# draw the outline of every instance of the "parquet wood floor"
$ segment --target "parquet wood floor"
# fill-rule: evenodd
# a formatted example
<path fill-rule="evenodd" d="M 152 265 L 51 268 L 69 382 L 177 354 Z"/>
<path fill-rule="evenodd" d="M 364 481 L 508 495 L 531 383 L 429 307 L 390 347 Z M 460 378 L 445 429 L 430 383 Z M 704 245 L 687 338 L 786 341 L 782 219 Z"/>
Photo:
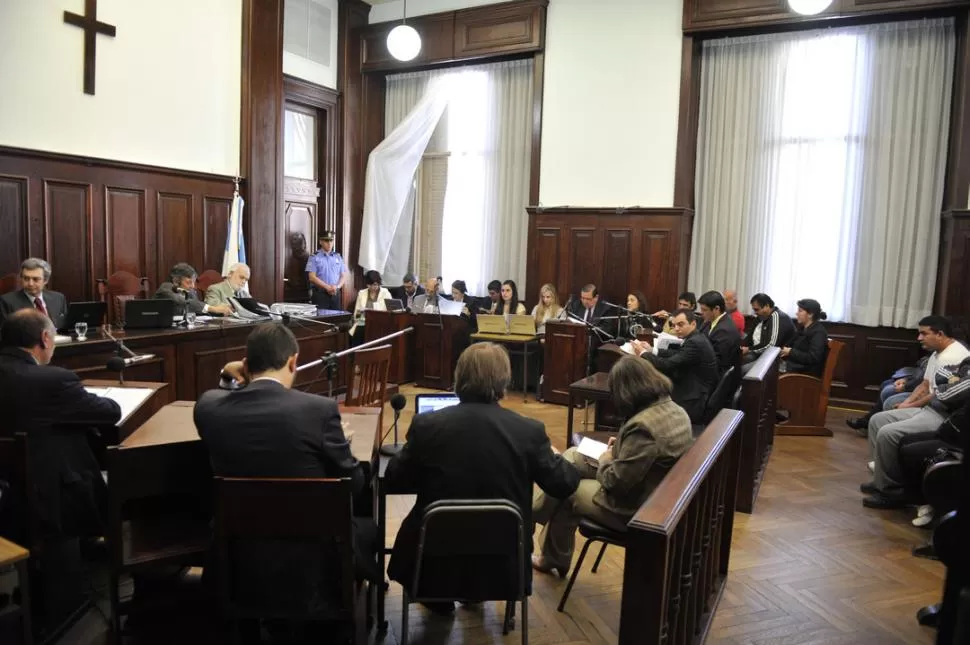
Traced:
<path fill-rule="evenodd" d="M 845 412 L 830 409 L 828 424 L 835 432 L 835 438 L 778 437 L 753 515 L 737 514 L 728 583 L 707 642 L 713 645 L 931 645 L 935 633 L 916 624 L 915 611 L 940 599 L 944 568 L 938 563 L 911 557 L 910 548 L 925 541 L 929 534 L 910 525 L 910 512 L 864 510 L 857 486 L 867 477 L 864 465 L 866 442 L 844 428 Z M 597 575 L 582 571 L 563 615 L 555 609 L 566 581 L 537 573 L 530 605 L 530 641 L 535 645 L 600 645 L 617 643 L 623 557 L 622 549 L 610 548 Z M 459 608 L 451 619 L 433 616 L 419 606 L 410 607 L 410 643 L 477 645 L 487 643 L 519 643 L 519 628 L 503 638 L 501 631 L 502 604 L 488 603 L 476 608 Z M 222 641 L 218 628 L 185 622 L 175 616 L 167 617 L 164 628 L 134 629 L 131 643 L 212 643 Z M 512 395 L 505 405 L 544 422 L 555 446 L 564 448 L 566 408 L 530 402 L 523 405 L 521 395 Z M 107 642 L 102 618 L 92 612 L 60 641 L 66 644 L 93 645 Z M 386 599 L 391 628 L 384 642 L 397 645 L 400 631 L 401 590 L 393 583 Z M 389 542 L 412 504 L 413 497 L 388 498 Z M 401 420 L 402 438 L 414 404 L 410 403 Z M 401 391 L 410 397 L 419 390 L 405 386 Z M 389 408 L 384 415 L 389 425 L 392 413 Z"/>

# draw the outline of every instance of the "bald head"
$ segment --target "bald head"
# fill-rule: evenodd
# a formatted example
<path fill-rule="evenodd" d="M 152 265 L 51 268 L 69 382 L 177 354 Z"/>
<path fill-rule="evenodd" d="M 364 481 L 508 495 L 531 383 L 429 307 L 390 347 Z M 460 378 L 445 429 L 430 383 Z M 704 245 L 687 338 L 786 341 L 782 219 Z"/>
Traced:
<path fill-rule="evenodd" d="M 727 289 L 723 291 L 723 295 L 726 307 L 726 313 L 732 313 L 737 310 L 737 295 L 736 290 L 731 289 Z"/>
<path fill-rule="evenodd" d="M 46 364 L 50 362 L 54 351 L 56 331 L 54 324 L 49 317 L 37 310 L 28 308 L 19 310 L 7 316 L 0 330 L 0 344 L 4 347 L 12 347 L 21 349 L 31 354 L 39 364 Z"/>

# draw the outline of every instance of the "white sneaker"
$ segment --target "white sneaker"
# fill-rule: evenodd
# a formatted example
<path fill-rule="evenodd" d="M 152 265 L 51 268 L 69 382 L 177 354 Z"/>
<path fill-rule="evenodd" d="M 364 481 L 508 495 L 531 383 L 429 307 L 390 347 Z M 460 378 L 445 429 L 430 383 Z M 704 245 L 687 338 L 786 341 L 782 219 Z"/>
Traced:
<path fill-rule="evenodd" d="M 873 473 L 874 473 L 875 463 L 874 461 L 869 461 L 867 464 L 867 468 L 868 472 Z"/>
<path fill-rule="evenodd" d="M 931 509 L 928 513 L 919 515 L 911 521 L 914 527 L 924 527 L 930 524 L 934 519 L 934 515 Z"/>
<path fill-rule="evenodd" d="M 923 505 L 918 508 L 917 517 L 921 517 L 925 515 L 931 515 L 933 512 L 933 507 L 930 505 Z"/>

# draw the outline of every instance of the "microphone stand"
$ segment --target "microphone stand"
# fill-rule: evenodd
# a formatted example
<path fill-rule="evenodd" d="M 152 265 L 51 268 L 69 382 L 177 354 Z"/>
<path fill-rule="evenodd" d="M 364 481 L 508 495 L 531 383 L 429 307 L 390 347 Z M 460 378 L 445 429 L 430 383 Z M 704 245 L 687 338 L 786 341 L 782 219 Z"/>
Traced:
<path fill-rule="evenodd" d="M 327 352 L 320 358 L 300 366 L 297 368 L 297 372 L 316 367 L 322 365 L 326 371 L 328 380 L 328 397 L 332 398 L 333 394 L 333 383 L 337 374 L 337 362 L 342 358 L 346 356 L 351 355 L 361 350 L 382 344 L 391 339 L 414 332 L 414 327 L 408 327 L 402 330 L 374 340 L 366 342 L 355 347 L 339 352 Z"/>
<path fill-rule="evenodd" d="M 641 318 L 645 318 L 653 331 L 654 323 L 653 317 L 649 314 L 640 311 L 632 310 L 604 300 L 604 304 L 619 310 L 625 312 L 628 332 L 630 328 L 630 319 L 631 315 L 634 319 Z"/>
<path fill-rule="evenodd" d="M 121 357 L 123 352 L 128 354 L 132 358 L 136 357 L 136 354 L 131 350 L 120 340 L 113 336 L 109 330 L 106 327 L 101 330 L 109 339 L 115 343 L 117 356 Z"/>
<path fill-rule="evenodd" d="M 587 350 L 586 373 L 586 378 L 589 378 L 591 371 L 593 357 L 592 352 L 592 341 L 594 333 L 603 342 L 615 341 L 616 339 L 609 336 L 607 332 L 594 324 L 567 312 L 568 319 L 582 324 L 586 327 L 587 337 Z M 584 430 L 588 428 L 588 419 L 589 403 L 587 400 L 584 405 L 584 420 L 583 422 Z"/>

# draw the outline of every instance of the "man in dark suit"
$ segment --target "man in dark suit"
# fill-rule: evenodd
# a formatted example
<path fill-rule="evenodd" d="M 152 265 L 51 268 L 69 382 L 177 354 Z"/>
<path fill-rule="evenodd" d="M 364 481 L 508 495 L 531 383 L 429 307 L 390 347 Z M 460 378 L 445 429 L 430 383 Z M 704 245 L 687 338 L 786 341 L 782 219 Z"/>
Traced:
<path fill-rule="evenodd" d="M 103 535 L 107 508 L 107 490 L 89 443 L 89 435 L 94 428 L 115 425 L 121 419 L 121 410 L 116 402 L 87 392 L 76 374 L 66 369 L 49 365 L 55 349 L 55 329 L 50 319 L 36 309 L 24 309 L 7 316 L 0 331 L 0 409 L 4 409 L 3 435 L 25 432 L 27 437 L 30 471 L 43 537 L 75 537 Z"/>
<path fill-rule="evenodd" d="M 403 284 L 399 287 L 390 288 L 390 292 L 393 298 L 401 300 L 406 310 L 410 310 L 413 302 L 417 296 L 425 294 L 425 290 L 418 282 L 417 278 L 411 273 L 406 273 L 403 279 Z"/>
<path fill-rule="evenodd" d="M 698 331 L 694 312 L 688 309 L 680 309 L 674 315 L 672 321 L 672 332 L 684 341 L 681 345 L 662 350 L 656 355 L 652 354 L 652 349 L 648 343 L 641 341 L 631 341 L 631 344 L 641 356 L 649 360 L 662 372 L 672 379 L 673 387 L 672 399 L 688 413 L 692 423 L 697 424 L 703 421 L 704 411 L 709 397 L 716 387 L 719 379 L 717 358 L 708 337 Z"/>
<path fill-rule="evenodd" d="M 724 299 L 721 293 L 714 291 L 708 291 L 698 299 L 701 315 L 704 321 L 701 332 L 707 335 L 717 357 L 719 374 L 723 374 L 730 368 L 739 364 L 741 355 L 741 335 L 731 316 L 727 313 Z"/>
<path fill-rule="evenodd" d="M 569 313 L 576 318 L 597 325 L 600 323 L 600 319 L 607 314 L 609 306 L 600 301 L 597 287 L 592 284 L 587 284 L 582 288 L 579 300 L 574 300 L 572 304 L 569 308 Z"/>
<path fill-rule="evenodd" d="M 202 394 L 194 408 L 194 418 L 200 437 L 208 450 L 215 476 L 231 477 L 304 478 L 352 478 L 356 495 L 364 488 L 364 477 L 343 433 L 337 403 L 332 399 L 293 390 L 299 347 L 293 333 L 282 323 L 267 323 L 259 326 L 248 336 L 245 361 L 227 364 L 223 372 L 246 386 L 233 391 L 217 389 Z M 239 557 L 246 565 L 239 583 L 262 604 L 312 607 L 314 602 L 325 602 L 332 594 L 325 572 L 334 570 L 319 549 L 301 544 L 255 545 L 251 557 Z M 359 577 L 379 580 L 375 558 L 376 528 L 371 521 L 355 518 L 355 559 Z M 314 512 L 310 509 L 293 509 L 293 513 Z"/>
<path fill-rule="evenodd" d="M 417 501 L 398 532 L 388 570 L 390 578 L 409 587 L 413 581 L 416 552 L 424 509 L 433 502 L 444 499 L 507 499 L 517 505 L 524 519 L 526 529 L 531 535 L 533 482 L 553 498 L 564 499 L 573 493 L 579 484 L 579 473 L 552 448 L 542 423 L 500 407 L 499 403 L 512 379 L 508 355 L 502 347 L 491 343 L 478 343 L 468 348 L 460 357 L 455 372 L 455 390 L 460 400 L 460 405 L 415 416 L 409 429 L 405 446 L 391 461 L 385 474 L 388 489 L 417 492 Z M 462 595 L 471 601 L 485 594 L 496 574 L 493 567 L 460 558 L 426 559 L 421 578 L 462 585 Z M 445 612 L 453 609 L 452 603 L 430 605 L 434 611 Z M 527 557 L 524 574 L 531 578 L 531 564 Z M 532 552 L 532 539 L 527 539 L 527 549 Z"/>
<path fill-rule="evenodd" d="M 162 283 L 158 288 L 155 294 L 155 299 L 167 299 L 175 302 L 175 313 L 180 316 L 187 311 L 198 314 L 211 314 L 230 315 L 233 311 L 231 304 L 213 305 L 207 305 L 200 299 L 195 287 L 197 274 L 194 268 L 186 263 L 177 263 L 170 272 L 170 281 Z"/>
<path fill-rule="evenodd" d="M 38 258 L 28 258 L 22 262 L 20 274 L 22 289 L 5 294 L 0 297 L 0 325 L 3 319 L 15 311 L 23 309 L 36 309 L 49 317 L 53 322 L 56 329 L 63 329 L 65 322 L 67 307 L 67 302 L 65 296 L 58 292 L 45 289 L 51 274 L 51 266 L 45 261 Z"/>

